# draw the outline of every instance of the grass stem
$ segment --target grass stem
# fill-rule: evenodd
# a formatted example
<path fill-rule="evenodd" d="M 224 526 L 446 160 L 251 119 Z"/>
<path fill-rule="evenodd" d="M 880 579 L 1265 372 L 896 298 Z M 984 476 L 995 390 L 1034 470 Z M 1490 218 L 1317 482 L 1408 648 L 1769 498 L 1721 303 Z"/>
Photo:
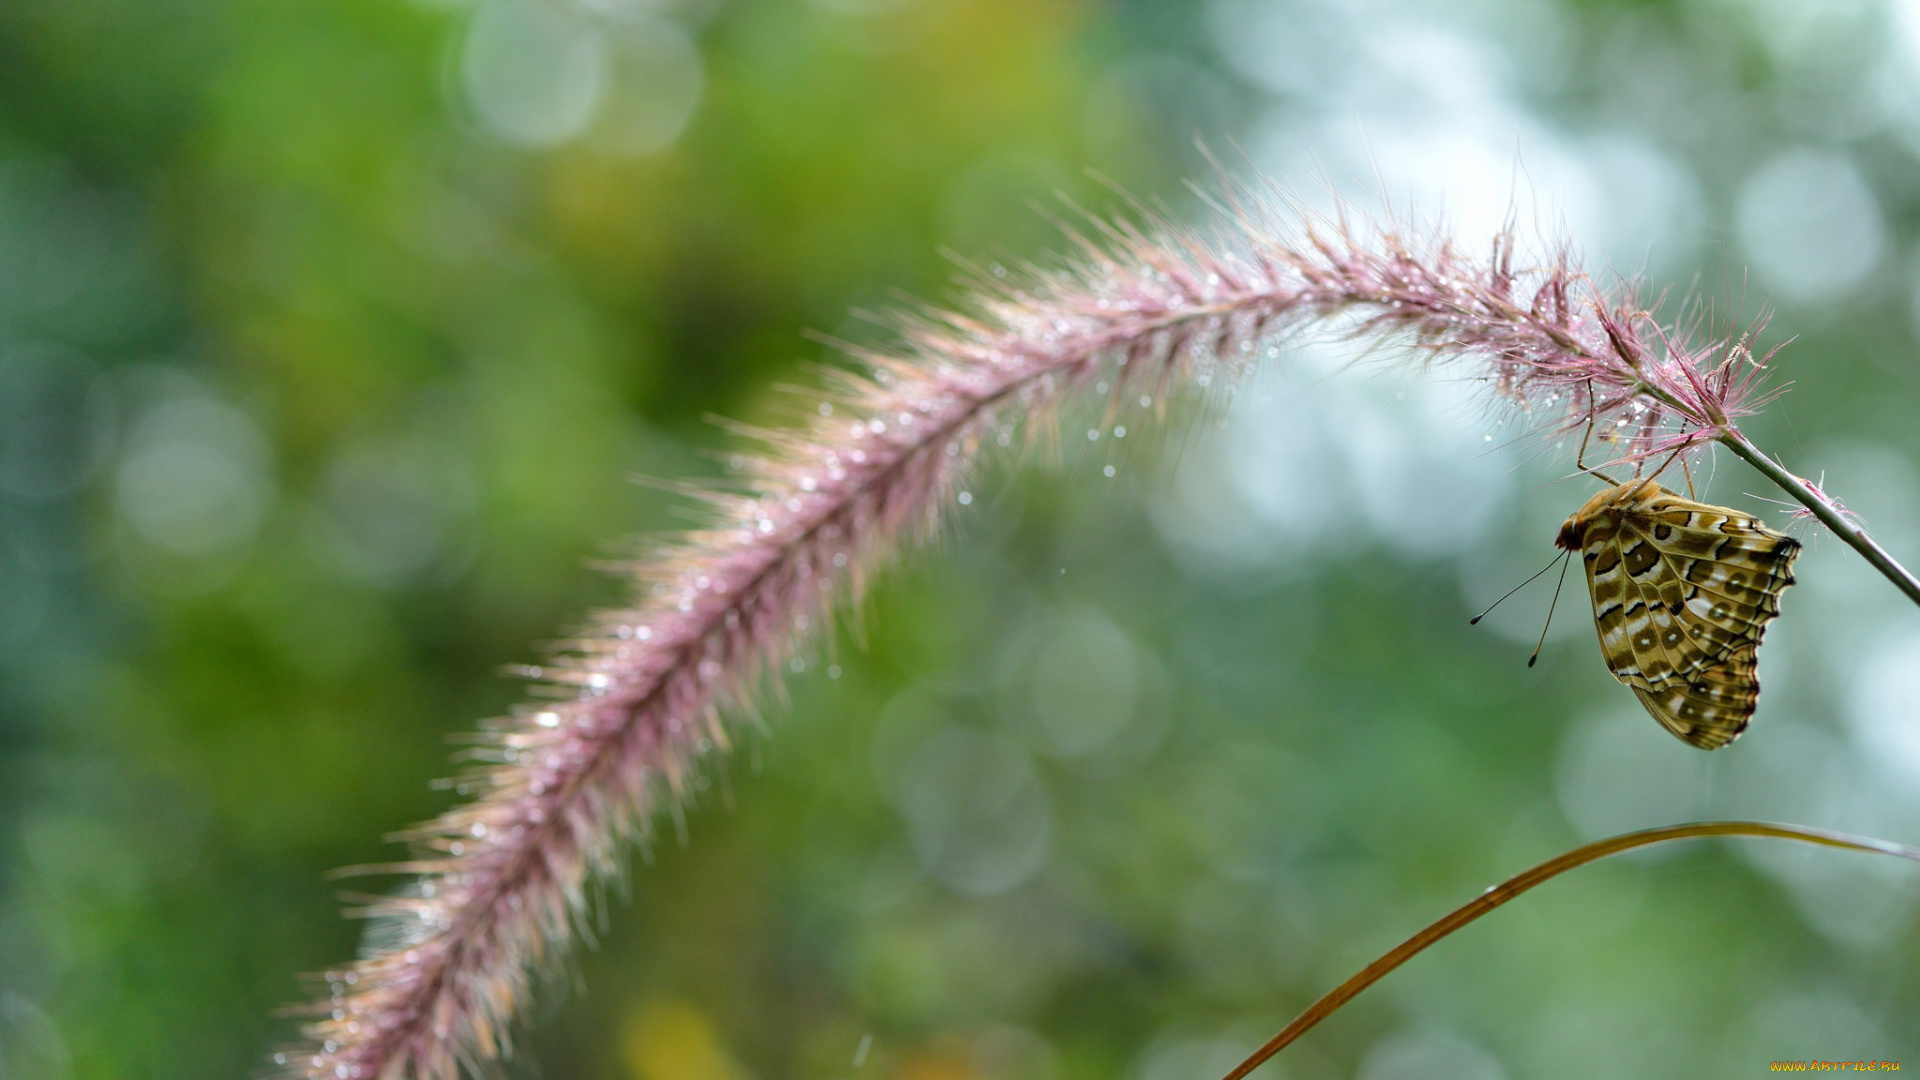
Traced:
<path fill-rule="evenodd" d="M 1814 516 L 1854 549 L 1916 604 L 1920 604 L 1920 580 L 1874 541 L 1857 522 L 1852 521 L 1808 481 L 1791 473 L 1756 447 L 1741 432 L 1728 428 L 1719 435 L 1718 441 L 1751 465 L 1808 509 Z"/>
<path fill-rule="evenodd" d="M 1677 840 L 1717 836 L 1746 836 L 1782 839 L 1848 850 L 1890 855 L 1920 862 L 1920 849 L 1875 839 L 1803 826 L 1744 821 L 1713 821 L 1666 826 L 1609 837 L 1568 851 L 1494 886 L 1406 940 L 1317 1001 L 1226 1076 L 1223 1080 L 1240 1080 L 1377 981 L 1429 947 L 1501 905 L 1566 872 L 1607 857 L 1635 849 Z"/>

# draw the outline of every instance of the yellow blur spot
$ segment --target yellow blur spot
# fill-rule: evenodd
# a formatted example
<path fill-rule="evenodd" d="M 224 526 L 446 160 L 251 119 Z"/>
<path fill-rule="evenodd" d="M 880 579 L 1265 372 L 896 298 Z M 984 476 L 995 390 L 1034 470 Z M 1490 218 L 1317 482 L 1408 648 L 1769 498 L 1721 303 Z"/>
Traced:
<path fill-rule="evenodd" d="M 892 1073 L 892 1080 L 976 1080 L 975 1074 L 964 1059 L 954 1053 L 939 1049 L 922 1049 L 911 1054 L 902 1060 Z"/>
<path fill-rule="evenodd" d="M 622 1024 L 619 1037 L 622 1058 L 633 1080 L 748 1080 L 745 1070 L 728 1054 L 707 1014 L 687 1002 L 673 999 L 651 999 L 630 1010 Z"/>

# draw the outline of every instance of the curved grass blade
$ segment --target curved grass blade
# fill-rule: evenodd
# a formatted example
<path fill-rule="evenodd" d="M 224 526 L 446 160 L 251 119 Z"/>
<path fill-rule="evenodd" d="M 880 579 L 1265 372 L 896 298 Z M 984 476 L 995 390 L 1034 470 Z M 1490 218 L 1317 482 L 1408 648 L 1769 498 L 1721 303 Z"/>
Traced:
<path fill-rule="evenodd" d="M 1568 871 L 1625 851 L 1677 840 L 1717 836 L 1748 836 L 1790 840 L 1841 849 L 1889 855 L 1920 862 L 1920 849 L 1877 839 L 1803 826 L 1745 821 L 1717 821 L 1665 826 L 1610 837 L 1573 849 L 1500 883 L 1412 936 L 1314 1003 L 1231 1072 L 1223 1080 L 1240 1080 L 1374 983 L 1427 948 L 1503 904 Z"/>

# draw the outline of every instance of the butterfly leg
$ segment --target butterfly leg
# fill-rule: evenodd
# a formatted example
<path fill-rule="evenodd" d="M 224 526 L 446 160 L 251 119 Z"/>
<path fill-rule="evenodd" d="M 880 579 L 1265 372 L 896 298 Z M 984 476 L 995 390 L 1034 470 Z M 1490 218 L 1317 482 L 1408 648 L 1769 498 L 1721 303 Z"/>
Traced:
<path fill-rule="evenodd" d="M 1652 475 L 1656 478 L 1675 462 L 1681 455 L 1685 447 L 1674 450 Z M 1690 472 L 1687 472 L 1690 497 L 1693 493 L 1692 490 Z"/>
<path fill-rule="evenodd" d="M 1589 408 L 1589 419 L 1584 431 L 1580 448 L 1576 460 L 1576 469 L 1597 477 L 1610 485 L 1618 486 L 1619 482 L 1596 469 L 1585 466 L 1584 455 L 1597 422 L 1597 403 L 1593 390 L 1591 378 L 1586 379 Z"/>

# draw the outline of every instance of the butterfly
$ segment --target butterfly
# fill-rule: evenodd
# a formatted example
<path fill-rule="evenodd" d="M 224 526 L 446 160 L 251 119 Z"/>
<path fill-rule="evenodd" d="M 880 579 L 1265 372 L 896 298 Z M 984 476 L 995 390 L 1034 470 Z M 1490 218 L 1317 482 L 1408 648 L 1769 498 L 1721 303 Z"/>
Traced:
<path fill-rule="evenodd" d="M 1599 493 L 1567 519 L 1554 543 L 1583 559 L 1603 656 L 1613 676 L 1630 687 L 1656 720 L 1688 744 L 1711 751 L 1731 743 L 1747 726 L 1758 700 L 1757 650 L 1767 624 L 1780 614 L 1779 595 L 1795 581 L 1791 571 L 1802 545 L 1736 510 L 1687 500 L 1647 478 L 1626 481 Z"/>

